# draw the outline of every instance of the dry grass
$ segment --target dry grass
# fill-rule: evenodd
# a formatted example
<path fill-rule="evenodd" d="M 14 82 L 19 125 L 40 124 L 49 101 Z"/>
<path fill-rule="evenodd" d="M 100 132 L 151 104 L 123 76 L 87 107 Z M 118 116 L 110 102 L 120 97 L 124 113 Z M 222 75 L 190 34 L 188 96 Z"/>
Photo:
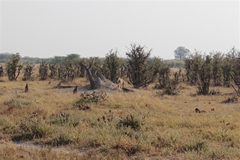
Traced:
<path fill-rule="evenodd" d="M 229 88 L 216 87 L 222 94 L 213 96 L 196 96 L 196 87 L 184 85 L 183 89 L 179 96 L 157 96 L 156 91 L 150 87 L 138 90 L 132 93 L 114 92 L 107 92 L 108 97 L 107 100 L 96 103 L 88 103 L 90 110 L 81 110 L 73 104 L 79 100 L 81 92 L 74 94 L 70 91 L 65 92 L 61 90 L 52 88 L 59 81 L 52 81 L 50 85 L 47 81 L 28 81 L 29 92 L 25 93 L 24 89 L 26 82 L 20 81 L 10 82 L 4 77 L 0 83 L 0 159 L 109 159 L 239 159 L 240 155 L 240 103 L 221 103 L 229 97 L 228 93 L 234 92 Z M 30 142 L 35 145 L 17 145 L 11 141 L 19 141 Z M 85 85 L 86 83 L 85 79 L 76 79 L 72 84 Z M 204 113 L 195 113 L 195 108 L 207 111 Z M 43 148 L 36 146 L 36 144 L 47 146 Z M 210 110 L 214 107 L 214 111 Z"/>

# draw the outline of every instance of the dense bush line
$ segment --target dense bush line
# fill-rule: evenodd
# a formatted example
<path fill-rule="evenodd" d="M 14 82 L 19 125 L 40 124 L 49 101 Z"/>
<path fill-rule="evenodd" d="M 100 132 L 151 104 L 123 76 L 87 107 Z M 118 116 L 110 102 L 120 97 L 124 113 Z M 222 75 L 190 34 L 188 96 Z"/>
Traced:
<path fill-rule="evenodd" d="M 207 55 L 204 55 L 197 51 L 187 56 L 182 60 L 173 60 L 165 61 L 158 57 L 150 57 L 151 53 L 151 49 L 147 51 L 145 46 L 136 45 L 132 43 L 130 48 L 126 53 L 127 58 L 122 58 L 118 57 L 118 51 L 111 50 L 107 53 L 105 58 L 94 57 L 86 58 L 82 58 L 77 54 L 70 54 L 65 57 L 56 56 L 51 59 L 42 60 L 38 69 L 38 74 L 37 78 L 40 80 L 55 79 L 59 80 L 62 82 L 70 82 L 79 77 L 85 77 L 92 81 L 101 75 L 114 82 L 120 77 L 126 80 L 133 85 L 134 88 L 144 87 L 154 82 L 156 83 L 155 88 L 169 90 L 165 93 L 174 95 L 176 94 L 175 90 L 180 82 L 186 82 L 191 85 L 197 85 L 198 89 L 197 93 L 205 95 L 209 94 L 209 89 L 210 85 L 217 86 L 224 86 L 229 87 L 234 86 L 236 91 L 240 90 L 240 52 L 233 47 L 228 53 L 224 54 L 220 52 L 213 52 Z M 19 53 L 14 54 L 2 54 L 0 55 L 4 60 L 9 59 L 5 64 L 0 66 L 0 77 L 7 76 L 10 81 L 16 81 L 22 69 L 23 69 L 24 75 L 22 80 L 33 80 L 32 73 L 34 67 L 34 63 L 23 61 L 24 58 L 21 58 Z M 182 69 L 173 73 L 170 72 L 170 67 L 179 67 L 183 66 L 184 70 Z"/>

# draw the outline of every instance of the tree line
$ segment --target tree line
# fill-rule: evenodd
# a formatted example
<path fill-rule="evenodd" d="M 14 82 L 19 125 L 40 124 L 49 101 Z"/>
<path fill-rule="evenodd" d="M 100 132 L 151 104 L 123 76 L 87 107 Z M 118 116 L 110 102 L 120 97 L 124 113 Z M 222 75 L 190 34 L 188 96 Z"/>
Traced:
<path fill-rule="evenodd" d="M 104 58 L 94 57 L 86 58 L 82 58 L 77 54 L 71 54 L 64 57 L 57 56 L 48 61 L 44 60 L 41 61 L 38 67 L 38 76 L 39 80 L 55 79 L 64 82 L 72 81 L 78 77 L 87 77 L 90 81 L 102 75 L 111 81 L 115 82 L 118 77 L 121 77 L 127 80 L 132 84 L 135 89 L 143 86 L 147 86 L 153 82 L 157 82 L 155 88 L 162 89 L 164 88 L 167 94 L 177 94 L 178 86 L 181 81 L 189 84 L 198 86 L 198 94 L 208 95 L 210 91 L 209 90 L 210 85 L 217 86 L 224 86 L 229 87 L 235 85 L 236 89 L 240 89 L 240 52 L 233 47 L 228 53 L 224 54 L 220 52 L 214 52 L 207 55 L 204 55 L 197 51 L 186 56 L 183 61 L 185 66 L 175 73 L 170 73 L 170 65 L 162 59 L 158 57 L 150 58 L 151 50 L 147 50 L 145 46 L 134 44 L 132 44 L 126 53 L 127 58 L 119 58 L 117 50 L 110 50 Z M 35 65 L 30 63 L 21 63 L 21 58 L 19 53 L 11 54 L 11 58 L 5 64 L 5 69 L 0 65 L 0 76 L 6 75 L 10 81 L 18 80 L 17 79 L 22 69 L 24 73 L 23 80 L 32 80 L 33 69 Z"/>
<path fill-rule="evenodd" d="M 184 66 L 186 73 L 186 81 L 191 85 L 197 85 L 198 87 L 198 94 L 201 94 L 206 95 L 210 93 L 209 89 L 210 85 L 212 86 L 216 86 L 235 87 L 235 91 L 240 90 L 240 52 L 233 47 L 228 53 L 224 54 L 220 52 L 215 52 L 211 53 L 208 55 L 204 55 L 197 51 L 196 51 L 184 60 L 185 61 Z"/>
<path fill-rule="evenodd" d="M 121 77 L 127 79 L 136 89 L 142 86 L 146 86 L 155 81 L 159 74 L 166 74 L 161 70 L 165 69 L 167 73 L 167 67 L 169 71 L 169 65 L 160 58 L 156 57 L 150 59 L 151 50 L 147 51 L 146 47 L 135 44 L 132 44 L 127 53 L 126 52 L 127 58 L 119 58 L 117 50 L 111 50 L 107 53 L 105 58 L 94 57 L 86 58 L 80 58 L 80 56 L 76 54 L 71 54 L 66 57 L 55 57 L 50 61 L 42 60 L 38 67 L 38 76 L 39 80 L 54 79 L 60 80 L 66 82 L 73 81 L 76 77 L 97 78 L 101 73 L 108 79 L 114 82 L 116 81 L 117 77 Z M 14 81 L 18 79 L 19 75 L 22 70 L 24 75 L 22 80 L 32 80 L 33 70 L 35 64 L 29 63 L 21 63 L 21 57 L 19 53 L 11 54 L 11 58 L 7 61 L 5 65 L 5 70 L 1 65 L 1 76 L 6 75 L 10 81 Z M 91 71 L 91 77 L 87 73 L 86 67 Z"/>

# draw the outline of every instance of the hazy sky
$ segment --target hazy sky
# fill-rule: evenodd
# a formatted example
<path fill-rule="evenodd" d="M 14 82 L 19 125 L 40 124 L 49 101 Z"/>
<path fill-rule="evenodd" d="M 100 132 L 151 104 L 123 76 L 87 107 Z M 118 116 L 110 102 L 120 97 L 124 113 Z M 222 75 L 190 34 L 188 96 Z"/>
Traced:
<path fill-rule="evenodd" d="M 239 50 L 240 38 L 240 5 L 239 1 L 195 1 L 132 1 L 118 1 L 114 0 L 110 1 L 68 1 L 46 0 L 39 1 L 5 0 L 0 0 L 0 16 L 1 20 L 0 25 L 0 53 L 8 52 L 13 53 L 19 52 L 21 56 L 25 56 L 46 58 L 56 56 L 66 56 L 67 54 L 76 53 L 83 57 L 97 56 L 103 57 L 112 49 L 118 49 L 120 57 L 124 57 L 129 48 L 132 43 L 143 45 L 152 50 L 152 56 L 157 56 L 161 58 L 168 59 L 174 58 L 174 51 L 177 47 L 182 46 L 188 48 L 192 53 L 195 49 L 202 52 L 218 51 L 227 52 L 234 46 Z"/>

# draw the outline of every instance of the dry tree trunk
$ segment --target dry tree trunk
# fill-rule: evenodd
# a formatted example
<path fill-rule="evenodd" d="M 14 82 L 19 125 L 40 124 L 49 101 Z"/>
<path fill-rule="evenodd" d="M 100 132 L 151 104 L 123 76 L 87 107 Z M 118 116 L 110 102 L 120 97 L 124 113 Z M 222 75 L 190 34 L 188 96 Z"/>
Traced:
<path fill-rule="evenodd" d="M 96 89 L 96 85 L 91 72 L 90 67 L 87 67 L 85 64 L 81 63 L 81 66 L 85 68 L 87 73 L 88 78 L 89 78 L 91 89 Z M 91 65 L 90 64 L 90 66 L 91 66 Z"/>

